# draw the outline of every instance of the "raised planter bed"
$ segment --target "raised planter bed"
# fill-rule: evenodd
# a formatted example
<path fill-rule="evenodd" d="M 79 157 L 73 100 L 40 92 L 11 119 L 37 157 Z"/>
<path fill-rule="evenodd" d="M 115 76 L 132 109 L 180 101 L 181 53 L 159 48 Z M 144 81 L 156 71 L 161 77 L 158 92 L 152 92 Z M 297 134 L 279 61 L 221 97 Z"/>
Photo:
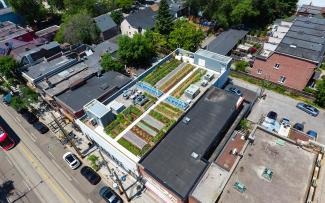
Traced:
<path fill-rule="evenodd" d="M 188 87 L 192 84 L 193 84 L 201 80 L 202 76 L 206 73 L 206 70 L 200 69 L 199 69 L 195 71 L 190 77 L 186 79 L 186 81 L 181 84 L 172 94 L 175 98 L 180 98 Z"/>
<path fill-rule="evenodd" d="M 181 64 L 181 61 L 175 59 L 171 59 L 171 60 L 165 63 L 158 67 L 152 72 L 143 79 L 143 81 L 153 86 L 160 80 L 165 77 L 165 76 L 176 68 Z"/>
<path fill-rule="evenodd" d="M 179 71 L 170 79 L 163 84 L 160 88 L 160 90 L 166 93 L 167 92 L 173 87 L 180 81 L 189 73 L 194 69 L 194 66 L 187 64 L 186 66 Z"/>

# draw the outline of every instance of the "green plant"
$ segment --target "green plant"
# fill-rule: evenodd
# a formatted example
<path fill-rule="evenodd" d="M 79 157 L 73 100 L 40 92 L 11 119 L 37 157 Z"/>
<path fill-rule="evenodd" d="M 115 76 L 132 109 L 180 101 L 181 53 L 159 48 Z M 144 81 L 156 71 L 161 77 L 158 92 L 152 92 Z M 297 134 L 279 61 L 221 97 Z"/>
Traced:
<path fill-rule="evenodd" d="M 242 119 L 239 124 L 239 128 L 242 130 L 247 131 L 250 129 L 250 122 L 246 119 Z"/>
<path fill-rule="evenodd" d="M 235 68 L 238 72 L 239 71 L 245 72 L 247 66 L 248 68 L 249 64 L 249 63 L 245 61 L 238 61 L 236 62 L 235 63 Z"/>
<path fill-rule="evenodd" d="M 138 148 L 134 145 L 128 141 L 124 138 L 123 137 L 119 139 L 118 142 L 120 144 L 129 151 L 135 155 L 137 155 L 137 156 L 141 155 L 141 149 Z"/>
<path fill-rule="evenodd" d="M 90 161 L 91 165 L 92 168 L 96 171 L 100 170 L 99 169 L 99 165 L 98 167 L 97 161 L 99 160 L 99 157 L 93 154 L 91 155 L 89 155 L 87 159 Z"/>

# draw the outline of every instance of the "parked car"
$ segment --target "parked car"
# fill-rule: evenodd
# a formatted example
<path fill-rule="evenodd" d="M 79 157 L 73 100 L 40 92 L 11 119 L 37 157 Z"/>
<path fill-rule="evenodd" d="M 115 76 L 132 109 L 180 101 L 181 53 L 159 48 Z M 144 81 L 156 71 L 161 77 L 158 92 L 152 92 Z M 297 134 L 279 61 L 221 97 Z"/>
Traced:
<path fill-rule="evenodd" d="M 132 92 L 131 90 L 127 90 L 123 91 L 123 96 L 125 99 L 129 99 L 130 96 Z"/>
<path fill-rule="evenodd" d="M 290 127 L 291 126 L 290 121 L 288 118 L 285 117 L 281 119 L 281 125 L 283 125 L 285 127 Z"/>
<path fill-rule="evenodd" d="M 101 177 L 91 168 L 87 166 L 84 166 L 81 170 L 81 174 L 93 185 L 94 185 L 98 184 L 101 180 Z"/>
<path fill-rule="evenodd" d="M 304 129 L 304 125 L 300 123 L 295 123 L 293 127 L 293 128 L 302 132 L 303 132 Z"/>
<path fill-rule="evenodd" d="M 319 112 L 320 111 L 316 108 L 308 104 L 303 103 L 299 103 L 295 106 L 298 108 L 302 110 L 315 117 L 318 116 Z"/>
<path fill-rule="evenodd" d="M 100 196 L 108 203 L 123 203 L 123 202 L 122 198 L 109 187 L 105 186 L 101 188 L 99 192 Z"/>
<path fill-rule="evenodd" d="M 308 132 L 307 130 L 307 135 L 308 135 L 316 140 L 317 136 L 317 132 L 313 130 L 309 130 Z"/>
<path fill-rule="evenodd" d="M 46 125 L 41 122 L 37 121 L 38 122 L 33 123 L 33 127 L 42 134 L 46 133 L 50 130 L 49 129 Z"/>
<path fill-rule="evenodd" d="M 23 118 L 29 123 L 32 124 L 38 121 L 38 118 L 32 113 L 27 110 L 28 111 L 24 111 L 21 113 Z"/>
<path fill-rule="evenodd" d="M 81 164 L 79 160 L 73 153 L 69 152 L 68 152 L 64 154 L 63 157 L 64 161 L 68 164 L 70 168 L 74 170 L 78 168 Z"/>
<path fill-rule="evenodd" d="M 235 87 L 231 87 L 228 89 L 228 93 L 229 92 L 233 94 L 238 96 L 242 96 L 243 94 L 240 89 L 239 89 Z"/>
<path fill-rule="evenodd" d="M 277 113 L 273 111 L 270 111 L 265 118 L 264 122 L 271 124 L 274 124 L 277 118 Z"/>

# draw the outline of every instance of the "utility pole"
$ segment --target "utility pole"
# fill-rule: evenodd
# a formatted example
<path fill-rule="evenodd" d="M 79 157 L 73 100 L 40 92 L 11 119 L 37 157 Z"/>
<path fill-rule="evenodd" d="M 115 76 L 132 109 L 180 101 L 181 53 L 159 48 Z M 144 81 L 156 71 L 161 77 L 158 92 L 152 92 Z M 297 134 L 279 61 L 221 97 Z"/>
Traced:
<path fill-rule="evenodd" d="M 117 175 L 115 171 L 113 173 L 119 186 L 118 188 L 121 195 L 124 193 L 125 196 L 128 202 L 132 201 L 131 200 L 127 194 L 125 189 L 124 186 L 123 186 L 121 181 Z"/>
<path fill-rule="evenodd" d="M 108 164 L 108 163 L 104 157 L 102 153 L 100 148 L 96 142 L 96 144 L 99 150 L 99 153 L 101 157 L 104 161 L 106 166 L 109 171 L 110 175 L 112 175 L 112 173 L 115 177 L 119 187 L 118 187 L 120 195 L 121 194 L 123 194 L 124 193 L 128 202 L 131 200 L 127 194 L 125 189 L 122 184 L 122 183 L 119 178 L 115 171 L 111 170 Z"/>
<path fill-rule="evenodd" d="M 78 155 L 82 158 L 84 158 L 84 157 L 73 141 L 69 138 L 68 134 L 65 130 L 61 125 L 57 119 L 52 112 L 50 112 L 55 122 L 58 126 L 61 131 L 66 139 L 69 141 L 70 145 L 74 148 Z"/>

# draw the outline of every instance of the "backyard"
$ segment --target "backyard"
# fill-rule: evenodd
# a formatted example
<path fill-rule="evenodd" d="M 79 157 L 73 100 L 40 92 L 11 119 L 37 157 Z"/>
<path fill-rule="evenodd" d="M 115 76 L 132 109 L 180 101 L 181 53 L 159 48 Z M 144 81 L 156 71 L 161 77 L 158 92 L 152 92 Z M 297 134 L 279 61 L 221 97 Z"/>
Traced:
<path fill-rule="evenodd" d="M 198 69 L 177 88 L 172 94 L 172 96 L 177 97 L 175 98 L 180 98 L 188 87 L 192 84 L 193 84 L 201 80 L 202 76 L 204 76 L 205 75 L 207 71 L 202 69 Z"/>
<path fill-rule="evenodd" d="M 178 67 L 182 62 L 173 58 L 174 59 L 171 59 L 155 69 L 155 70 L 148 75 L 142 80 L 152 86 L 154 86 L 157 82 L 163 78 L 169 73 Z"/>
<path fill-rule="evenodd" d="M 141 110 L 134 106 L 130 106 L 122 112 L 116 116 L 116 119 L 107 126 L 105 128 L 105 132 L 110 136 L 113 138 L 114 138 L 119 134 L 129 125 L 139 117 L 143 113 Z"/>

